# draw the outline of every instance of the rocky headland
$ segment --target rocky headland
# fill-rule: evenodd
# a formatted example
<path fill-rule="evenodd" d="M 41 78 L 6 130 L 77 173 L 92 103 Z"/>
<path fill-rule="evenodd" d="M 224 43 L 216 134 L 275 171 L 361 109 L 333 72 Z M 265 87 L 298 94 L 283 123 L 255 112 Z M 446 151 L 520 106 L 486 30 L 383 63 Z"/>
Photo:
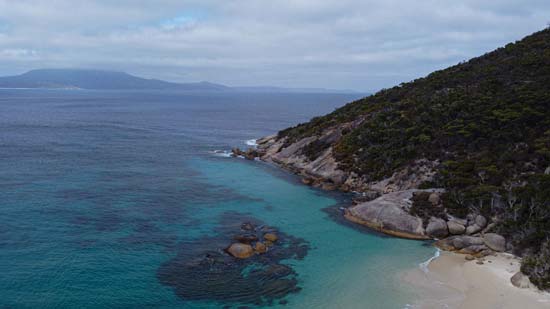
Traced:
<path fill-rule="evenodd" d="M 427 161 L 417 162 L 396 173 L 389 178 L 376 182 L 368 182 L 355 175 L 339 170 L 335 160 L 329 149 L 314 162 L 310 162 L 301 152 L 302 147 L 316 140 L 302 141 L 283 148 L 284 141 L 278 140 L 275 135 L 257 140 L 257 147 L 246 150 L 233 149 L 233 155 L 252 160 L 260 160 L 274 164 L 291 171 L 302 177 L 303 184 L 327 190 L 355 191 L 354 205 L 343 210 L 343 216 L 350 221 L 392 236 L 418 240 L 438 240 L 435 244 L 438 248 L 476 257 L 481 257 L 507 250 L 505 237 L 490 231 L 496 225 L 481 214 L 470 213 L 464 218 L 458 218 L 447 213 L 443 205 L 441 196 L 446 190 L 442 188 L 419 189 L 419 184 L 432 180 L 434 175 L 433 164 L 427 164 Z"/>
<path fill-rule="evenodd" d="M 514 281 L 520 287 L 528 279 L 540 289 L 550 290 L 550 28 L 477 58 L 400 85 L 346 105 L 327 115 L 314 118 L 310 121 L 257 140 L 257 146 L 247 150 L 234 149 L 232 154 L 248 159 L 268 162 L 298 174 L 304 184 L 326 190 L 337 190 L 356 193 L 353 204 L 341 214 L 348 220 L 393 236 L 424 240 L 436 239 L 435 245 L 441 249 L 467 255 L 466 259 L 479 259 L 500 252 L 509 252 L 523 257 L 521 269 Z"/>

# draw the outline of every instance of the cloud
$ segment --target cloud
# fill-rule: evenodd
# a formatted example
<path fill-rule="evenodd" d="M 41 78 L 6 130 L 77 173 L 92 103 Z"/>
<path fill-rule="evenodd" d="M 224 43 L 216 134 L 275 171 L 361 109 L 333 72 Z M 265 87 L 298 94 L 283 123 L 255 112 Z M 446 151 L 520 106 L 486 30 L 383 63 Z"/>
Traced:
<path fill-rule="evenodd" d="M 403 82 L 491 50 L 545 27 L 550 15 L 550 2 L 537 0 L 464 1 L 434 0 L 414 1 L 410 0 L 358 1 L 345 0 L 213 1 L 164 0 L 160 1 L 128 0 L 115 1 L 101 0 L 92 1 L 0 0 L 0 75 L 13 74 L 39 67 L 90 67 L 121 70 L 144 76 L 180 81 L 208 80 L 233 85 L 270 85 L 305 87 L 352 88 L 362 90 L 374 90 Z"/>
<path fill-rule="evenodd" d="M 31 58 L 36 58 L 37 56 L 37 51 L 33 50 L 25 49 L 2 49 L 4 50 L 0 50 L 0 57 L 2 57 L 6 59 L 17 60 L 23 60 Z"/>

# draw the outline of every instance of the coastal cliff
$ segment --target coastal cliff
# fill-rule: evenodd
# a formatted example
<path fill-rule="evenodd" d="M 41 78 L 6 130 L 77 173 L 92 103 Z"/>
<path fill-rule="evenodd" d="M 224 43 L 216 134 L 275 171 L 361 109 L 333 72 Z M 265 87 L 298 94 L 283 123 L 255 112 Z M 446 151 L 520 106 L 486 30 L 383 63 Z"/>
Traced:
<path fill-rule="evenodd" d="M 329 114 L 258 140 L 256 148 L 246 151 L 234 150 L 235 154 L 274 163 L 301 176 L 303 183 L 327 190 L 355 191 L 359 194 L 356 204 L 346 209 L 344 216 L 349 220 L 395 236 L 417 239 L 442 239 L 437 244 L 441 248 L 467 254 L 482 256 L 495 251 L 509 251 L 523 257 L 522 271 L 541 289 L 550 289 L 550 28 L 482 56 L 350 103 Z"/>

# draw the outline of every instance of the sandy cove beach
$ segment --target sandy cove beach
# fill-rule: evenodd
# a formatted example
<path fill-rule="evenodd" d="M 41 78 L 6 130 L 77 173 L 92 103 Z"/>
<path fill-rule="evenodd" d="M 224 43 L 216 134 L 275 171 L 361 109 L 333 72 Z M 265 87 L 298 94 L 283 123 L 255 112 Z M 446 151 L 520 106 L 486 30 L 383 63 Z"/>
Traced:
<path fill-rule="evenodd" d="M 404 282 L 413 286 L 418 297 L 418 301 L 407 308 L 464 308 L 473 309 L 477 308 L 484 309 L 488 308 L 511 309 L 527 309 L 550 308 L 550 293 L 541 292 L 534 288 L 521 289 L 512 285 L 510 279 L 520 269 L 520 259 L 509 254 L 502 253 L 495 256 L 485 257 L 482 265 L 477 264 L 477 260 L 467 261 L 464 255 L 447 252 L 441 252 L 440 256 L 432 260 L 425 268 L 421 267 L 407 272 L 403 276 Z"/>

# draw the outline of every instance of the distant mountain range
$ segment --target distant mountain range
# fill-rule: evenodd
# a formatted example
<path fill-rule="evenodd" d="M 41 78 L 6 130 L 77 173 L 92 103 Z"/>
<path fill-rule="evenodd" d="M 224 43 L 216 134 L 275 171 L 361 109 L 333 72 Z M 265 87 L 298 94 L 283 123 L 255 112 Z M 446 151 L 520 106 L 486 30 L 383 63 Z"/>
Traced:
<path fill-rule="evenodd" d="M 194 91 L 223 91 L 246 92 L 314 92 L 319 93 L 342 92 L 355 92 L 351 90 L 337 90 L 318 88 L 286 88 L 266 86 L 258 87 L 232 87 L 208 82 L 184 83 L 179 83 L 171 82 L 155 79 L 147 79 L 131 75 L 124 72 L 82 69 L 39 69 L 37 70 L 32 70 L 21 75 L 0 77 L 0 88 L 37 88 L 60 89 L 85 89 L 108 90 L 171 90 Z"/>

